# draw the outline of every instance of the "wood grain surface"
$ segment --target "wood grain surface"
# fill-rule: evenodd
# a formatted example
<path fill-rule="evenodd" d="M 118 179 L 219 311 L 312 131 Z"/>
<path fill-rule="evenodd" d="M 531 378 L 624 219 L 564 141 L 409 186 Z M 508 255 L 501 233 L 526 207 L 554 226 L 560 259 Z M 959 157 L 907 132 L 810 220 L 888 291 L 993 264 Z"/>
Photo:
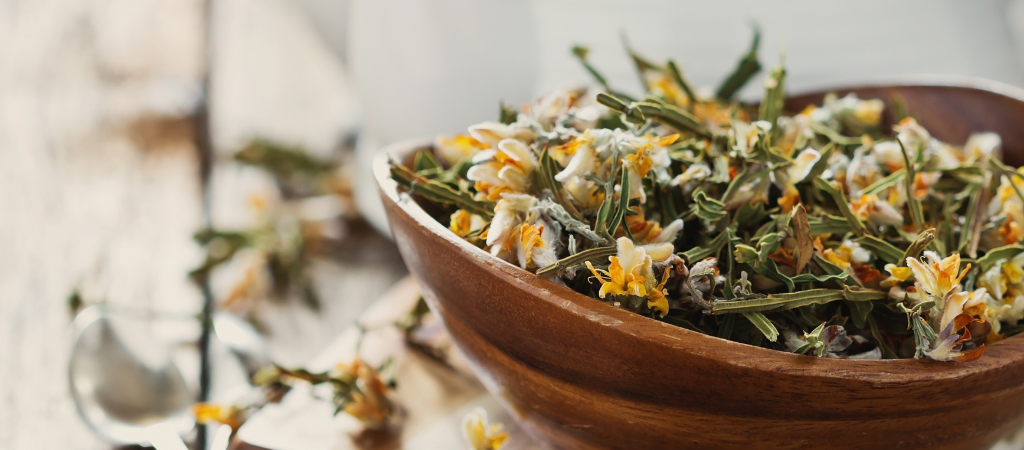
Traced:
<path fill-rule="evenodd" d="M 892 448 L 978 449 L 990 446 L 1024 419 L 1024 337 L 1014 337 L 990 346 L 981 360 L 962 364 L 915 360 L 859 361 L 814 358 L 759 348 L 699 334 L 627 312 L 574 292 L 493 257 L 449 233 L 389 180 L 385 158 L 379 158 L 375 170 L 397 245 L 432 309 L 439 314 L 458 347 L 466 354 L 484 384 L 535 439 L 554 448 L 585 449 L 688 448 L 852 449 L 869 447 Z M 1014 125 L 1024 119 L 1024 104 L 1017 93 L 969 87 L 919 85 L 851 89 L 866 98 L 901 94 L 920 121 L 939 138 L 961 143 L 972 130 L 1001 132 L 1009 162 L 1019 162 L 1024 156 L 1024 133 Z M 391 148 L 392 156 L 408 155 L 424 143 L 404 143 Z M 821 98 L 822 93 L 794 97 L 789 104 L 795 108 Z"/>

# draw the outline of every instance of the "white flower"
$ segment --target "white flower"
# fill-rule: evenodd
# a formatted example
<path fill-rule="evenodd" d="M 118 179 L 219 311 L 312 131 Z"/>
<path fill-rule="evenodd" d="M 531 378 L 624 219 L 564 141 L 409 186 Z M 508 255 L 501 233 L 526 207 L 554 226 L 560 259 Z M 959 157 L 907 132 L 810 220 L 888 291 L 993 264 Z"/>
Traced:
<path fill-rule="evenodd" d="M 967 293 L 960 292 L 960 281 L 970 268 L 970 263 L 960 272 L 960 259 L 959 254 L 954 254 L 944 259 L 940 259 L 936 253 L 931 251 L 925 251 L 921 261 L 915 258 L 907 258 L 907 264 L 912 270 L 915 277 L 915 284 L 918 289 L 932 296 L 937 308 L 944 309 L 946 304 L 956 306 L 951 313 L 960 314 L 963 304 L 968 300 L 957 296 L 961 294 L 967 297 Z"/>
<path fill-rule="evenodd" d="M 502 194 L 495 207 L 495 214 L 491 221 L 491 225 L 487 233 L 486 245 L 491 248 L 491 254 L 498 255 L 503 250 L 511 251 L 510 239 L 517 227 L 525 221 L 532 208 L 536 206 L 538 201 L 535 197 L 523 194 L 507 194 Z"/>
<path fill-rule="evenodd" d="M 530 180 L 530 175 L 533 171 L 537 163 L 536 158 L 532 150 L 520 141 L 513 139 L 503 139 L 498 144 L 496 149 L 491 149 L 478 152 L 472 159 L 474 165 L 467 171 L 467 179 L 476 182 L 476 190 L 489 200 L 495 201 L 504 193 L 521 193 L 526 191 Z"/>
<path fill-rule="evenodd" d="M 514 247 L 519 266 L 525 269 L 533 267 L 542 268 L 555 263 L 558 259 L 554 248 L 557 238 L 553 227 L 545 221 L 539 219 L 534 225 L 524 223 L 519 226 L 516 232 L 512 237 L 515 241 Z"/>
<path fill-rule="evenodd" d="M 693 163 L 685 171 L 671 180 L 670 185 L 675 186 L 683 186 L 692 181 L 700 181 L 711 176 L 712 172 L 709 166 L 703 163 Z"/>
<path fill-rule="evenodd" d="M 846 171 L 846 178 L 847 190 L 851 198 L 861 195 L 861 190 L 867 187 L 877 180 L 882 178 L 880 167 L 873 152 L 868 147 L 860 146 L 854 152 L 854 156 L 850 161 Z"/>
<path fill-rule="evenodd" d="M 434 146 L 437 154 L 443 162 L 449 166 L 455 165 L 464 159 L 473 157 L 479 151 L 487 147 L 469 135 L 461 134 L 450 137 L 442 135 L 435 137 Z"/>
<path fill-rule="evenodd" d="M 463 437 L 470 445 L 470 450 L 497 450 L 503 447 L 509 436 L 503 430 L 503 425 L 499 423 L 489 424 L 486 410 L 482 407 L 478 407 L 466 415 L 463 420 Z"/>
<path fill-rule="evenodd" d="M 977 161 L 986 159 L 991 156 L 998 156 L 1001 152 L 1001 138 L 998 134 L 990 132 L 972 134 L 968 139 L 964 149 L 964 155 L 968 161 Z"/>
<path fill-rule="evenodd" d="M 874 195 L 863 195 L 858 198 L 851 198 L 849 205 L 851 210 L 861 221 L 866 221 L 873 226 L 887 225 L 892 226 L 902 226 L 905 217 L 891 205 L 887 202 L 879 199 Z"/>
<path fill-rule="evenodd" d="M 572 143 L 574 152 L 565 168 L 560 172 L 554 176 L 555 180 L 564 183 L 575 177 L 581 177 L 586 174 L 595 172 L 602 162 L 598 157 L 597 151 L 594 147 L 595 141 L 595 137 L 591 130 L 587 130 L 581 135 L 575 138 Z"/>
<path fill-rule="evenodd" d="M 756 121 L 751 123 L 735 122 L 728 132 L 728 136 L 733 144 L 733 149 L 740 157 L 746 157 L 749 153 L 756 145 L 760 141 L 760 137 L 771 130 L 771 123 L 764 121 Z"/>
<path fill-rule="evenodd" d="M 772 171 L 771 176 L 774 183 L 783 191 L 783 195 L 778 202 L 784 213 L 788 213 L 796 204 L 801 203 L 801 198 L 795 185 L 806 178 L 814 166 L 820 159 L 820 153 L 816 150 L 809 148 L 800 152 L 789 166 L 781 170 Z"/>
<path fill-rule="evenodd" d="M 487 122 L 469 127 L 469 131 L 470 135 L 485 146 L 492 148 L 498 144 L 502 139 L 514 139 L 528 143 L 531 143 L 536 138 L 536 134 L 528 128 L 515 125 L 508 125 L 496 122 Z"/>
<path fill-rule="evenodd" d="M 823 109 L 827 109 L 830 114 L 822 114 L 817 117 L 819 122 L 827 122 L 834 118 L 839 120 L 854 133 L 862 132 L 866 129 L 879 125 L 884 107 L 884 102 L 878 99 L 861 100 L 856 95 L 851 93 L 840 99 L 833 95 L 826 96 Z"/>
<path fill-rule="evenodd" d="M 899 144 L 893 140 L 875 143 L 872 150 L 876 161 L 883 166 L 890 172 L 894 172 L 904 167 L 905 163 L 903 151 Z"/>

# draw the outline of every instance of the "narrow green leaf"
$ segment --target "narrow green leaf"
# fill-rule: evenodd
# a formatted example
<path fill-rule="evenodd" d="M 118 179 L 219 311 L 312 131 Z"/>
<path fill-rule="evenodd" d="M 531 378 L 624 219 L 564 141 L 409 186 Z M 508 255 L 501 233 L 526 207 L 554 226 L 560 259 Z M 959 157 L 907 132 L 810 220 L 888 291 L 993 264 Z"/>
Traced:
<path fill-rule="evenodd" d="M 543 202 L 545 210 L 549 216 L 565 226 L 565 231 L 579 234 L 584 237 L 591 240 L 595 245 L 602 246 L 608 245 L 609 241 L 592 230 L 589 225 L 572 217 L 563 207 L 561 204 L 553 202 Z"/>
<path fill-rule="evenodd" d="M 723 322 L 718 331 L 717 337 L 724 339 L 730 339 L 734 328 L 735 322 L 735 315 L 727 315 L 723 320 Z"/>
<path fill-rule="evenodd" d="M 901 149 L 905 164 L 906 171 L 906 175 L 904 179 L 905 186 L 905 190 L 907 194 L 907 204 L 910 210 L 912 220 L 916 231 L 922 230 L 924 225 L 924 219 L 920 201 L 915 198 L 912 194 L 914 191 L 915 170 L 908 153 L 901 140 L 897 136 L 896 141 Z"/>
<path fill-rule="evenodd" d="M 768 77 L 765 80 L 765 93 L 760 105 L 758 119 L 766 121 L 772 124 L 773 134 L 777 129 L 777 119 L 781 114 L 784 106 L 785 98 L 785 85 L 786 69 L 781 65 L 772 70 Z"/>
<path fill-rule="evenodd" d="M 903 256 L 904 252 L 883 239 L 873 236 L 862 236 L 854 241 L 870 250 L 883 260 L 889 263 L 900 265 L 903 260 Z"/>
<path fill-rule="evenodd" d="M 621 186 L 619 198 L 619 204 L 609 223 L 608 230 L 613 236 L 624 218 L 627 210 L 628 210 L 629 194 L 629 171 L 627 167 L 623 167 L 620 185 Z"/>
<path fill-rule="evenodd" d="M 862 329 L 865 327 L 866 321 L 873 308 L 873 302 L 851 301 L 845 301 L 845 304 L 850 312 L 850 316 L 854 324 L 857 328 Z"/>
<path fill-rule="evenodd" d="M 981 272 L 987 271 L 993 264 L 1002 259 L 1012 258 L 1024 251 L 1024 246 L 1016 244 L 996 248 L 988 251 L 986 254 L 977 260 L 977 264 Z"/>
<path fill-rule="evenodd" d="M 704 246 L 696 246 L 681 254 L 686 260 L 690 264 L 700 261 L 708 257 L 718 254 L 728 241 L 728 230 L 722 232 Z"/>
<path fill-rule="evenodd" d="M 697 98 L 688 82 L 684 78 L 681 71 L 677 65 L 673 60 L 669 60 L 666 65 L 669 72 L 675 82 L 684 92 L 690 100 L 691 104 L 697 100 Z"/>
<path fill-rule="evenodd" d="M 888 344 L 885 340 L 873 316 L 868 315 L 866 319 L 871 331 L 872 335 L 881 349 L 883 359 L 898 359 L 899 357 Z"/>
<path fill-rule="evenodd" d="M 716 97 L 729 102 L 735 95 L 754 75 L 760 71 L 762 67 L 757 55 L 760 42 L 760 29 L 755 25 L 753 40 L 750 49 L 739 62 L 737 66 L 733 71 L 723 82 L 716 91 Z"/>
<path fill-rule="evenodd" d="M 616 247 L 598 247 L 582 251 L 574 255 L 559 260 L 553 264 L 543 267 L 537 271 L 537 275 L 544 277 L 545 276 L 556 273 L 559 269 L 566 269 L 590 261 L 592 262 L 597 261 L 605 262 L 608 257 L 615 255 L 617 251 Z"/>
<path fill-rule="evenodd" d="M 414 161 L 414 170 L 417 172 L 434 169 L 443 169 L 441 164 L 431 152 L 427 151 L 420 151 L 422 152 L 417 152 Z"/>
<path fill-rule="evenodd" d="M 857 216 L 853 213 L 845 196 L 834 188 L 829 182 L 820 177 L 814 180 L 815 186 L 830 196 L 837 206 L 841 213 L 847 220 L 854 233 L 858 235 L 867 235 L 867 229 Z"/>
<path fill-rule="evenodd" d="M 763 314 L 759 312 L 747 312 L 742 315 L 748 320 L 759 330 L 760 330 L 767 339 L 772 342 L 776 342 L 779 336 L 779 332 L 773 323 Z M 734 317 L 730 315 L 729 317 Z"/>
<path fill-rule="evenodd" d="M 846 287 L 844 293 L 846 300 L 857 302 L 863 302 L 879 300 L 883 300 L 887 298 L 887 292 L 876 290 L 866 289 L 854 287 Z"/>
<path fill-rule="evenodd" d="M 823 124 L 812 121 L 810 123 L 810 127 L 815 133 L 823 135 L 829 138 L 831 142 L 840 145 L 858 145 L 863 141 L 858 137 L 849 137 L 841 135 L 839 132 Z"/>
<path fill-rule="evenodd" d="M 906 175 L 906 168 L 902 168 L 879 180 L 862 190 L 861 193 L 865 195 L 876 194 L 883 190 L 894 186 L 903 180 Z"/>
<path fill-rule="evenodd" d="M 845 217 L 827 215 L 823 215 L 819 217 L 809 217 L 810 235 L 831 234 L 843 234 L 854 231 L 852 227 Z"/>
<path fill-rule="evenodd" d="M 714 301 L 710 314 L 714 315 L 732 313 L 755 312 L 761 312 L 779 309 L 789 309 L 812 304 L 822 304 L 845 299 L 844 291 L 829 289 L 813 289 L 804 291 L 789 293 L 773 294 L 763 298 L 733 301 Z"/>
<path fill-rule="evenodd" d="M 476 200 L 467 192 L 456 191 L 447 185 L 438 181 L 427 179 L 416 174 L 407 168 L 397 163 L 392 162 L 390 170 L 391 177 L 399 184 L 407 188 L 415 193 L 435 202 L 452 205 L 488 219 L 493 216 L 493 203 Z"/>

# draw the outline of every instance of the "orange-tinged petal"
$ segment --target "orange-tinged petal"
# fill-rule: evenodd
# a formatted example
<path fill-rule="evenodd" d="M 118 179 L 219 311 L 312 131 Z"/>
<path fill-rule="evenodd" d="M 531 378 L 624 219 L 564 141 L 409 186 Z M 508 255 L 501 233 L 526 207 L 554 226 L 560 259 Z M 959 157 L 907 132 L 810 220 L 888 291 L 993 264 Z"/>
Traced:
<path fill-rule="evenodd" d="M 660 138 L 655 142 L 658 146 L 663 147 L 670 145 L 676 142 L 680 138 L 680 134 L 674 134 L 666 136 Z"/>
<path fill-rule="evenodd" d="M 599 293 L 600 298 L 604 298 L 608 295 L 625 295 L 626 291 L 619 285 L 613 282 L 605 282 L 602 286 Z"/>
<path fill-rule="evenodd" d="M 669 312 L 669 303 L 662 290 L 658 289 L 651 292 L 650 297 L 647 304 L 650 309 L 658 313 L 659 317 L 663 317 Z"/>
<path fill-rule="evenodd" d="M 965 351 L 960 352 L 960 355 L 952 359 L 953 361 L 962 362 L 967 362 L 975 360 L 979 358 L 983 355 L 985 348 L 985 343 L 976 348 L 971 350 Z"/>
<path fill-rule="evenodd" d="M 607 279 L 603 277 L 599 270 L 594 267 L 589 261 L 584 262 L 588 268 L 594 276 L 594 277 L 598 279 L 599 282 L 603 283 L 607 283 L 608 281 Z"/>
<path fill-rule="evenodd" d="M 802 201 L 798 190 L 794 187 L 788 186 L 783 196 L 779 198 L 778 203 L 783 213 L 789 213 L 798 204 Z"/>
<path fill-rule="evenodd" d="M 611 282 L 619 286 L 626 286 L 626 272 L 621 265 L 619 258 L 616 256 L 609 257 L 610 263 L 608 272 L 610 276 Z"/>
<path fill-rule="evenodd" d="M 644 286 L 645 281 L 643 277 L 637 277 L 636 276 L 637 280 L 629 282 L 627 286 L 627 292 L 632 295 L 643 297 L 647 297 L 647 291 L 645 285 Z"/>

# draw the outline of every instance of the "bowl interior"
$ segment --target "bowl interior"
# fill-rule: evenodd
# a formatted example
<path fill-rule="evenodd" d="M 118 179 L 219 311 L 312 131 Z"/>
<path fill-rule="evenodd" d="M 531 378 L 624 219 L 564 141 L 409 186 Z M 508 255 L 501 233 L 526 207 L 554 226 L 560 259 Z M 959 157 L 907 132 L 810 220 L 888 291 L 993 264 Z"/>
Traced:
<path fill-rule="evenodd" d="M 391 145 L 374 160 L 374 172 L 386 201 L 398 205 L 400 212 L 478 264 L 500 267 L 501 276 L 543 281 L 545 295 L 537 294 L 538 301 L 562 304 L 567 301 L 584 310 L 596 321 L 606 320 L 623 323 L 617 329 L 625 333 L 649 333 L 651 341 L 669 348 L 676 347 L 680 339 L 699 340 L 703 350 L 709 353 L 728 355 L 732 364 L 765 371 L 802 373 L 811 369 L 826 377 L 848 377 L 887 383 L 918 379 L 922 377 L 963 378 L 1000 367 L 1024 364 L 1024 337 L 1015 336 L 987 346 L 986 354 L 978 360 L 964 364 L 937 363 L 933 361 L 908 359 L 863 361 L 859 360 L 813 358 L 749 345 L 705 335 L 659 322 L 612 306 L 539 278 L 534 274 L 501 260 L 457 237 L 405 194 L 400 193 L 397 185 L 389 176 L 388 164 L 391 159 L 406 162 L 416 151 L 432 146 L 431 140 L 414 140 Z M 787 100 L 787 110 L 798 111 L 811 104 L 819 104 L 827 92 L 854 93 L 863 98 L 879 98 L 886 101 L 889 110 L 893 99 L 902 98 L 911 113 L 939 140 L 961 145 L 972 132 L 990 131 L 999 133 L 1003 139 L 1004 159 L 1011 164 L 1024 164 L 1024 128 L 1017 125 L 1024 122 L 1024 91 L 992 82 L 962 82 L 951 84 L 947 80 L 942 82 L 911 84 L 883 84 L 860 87 L 841 87 L 791 96 Z M 888 111 L 883 119 L 892 123 Z"/>

